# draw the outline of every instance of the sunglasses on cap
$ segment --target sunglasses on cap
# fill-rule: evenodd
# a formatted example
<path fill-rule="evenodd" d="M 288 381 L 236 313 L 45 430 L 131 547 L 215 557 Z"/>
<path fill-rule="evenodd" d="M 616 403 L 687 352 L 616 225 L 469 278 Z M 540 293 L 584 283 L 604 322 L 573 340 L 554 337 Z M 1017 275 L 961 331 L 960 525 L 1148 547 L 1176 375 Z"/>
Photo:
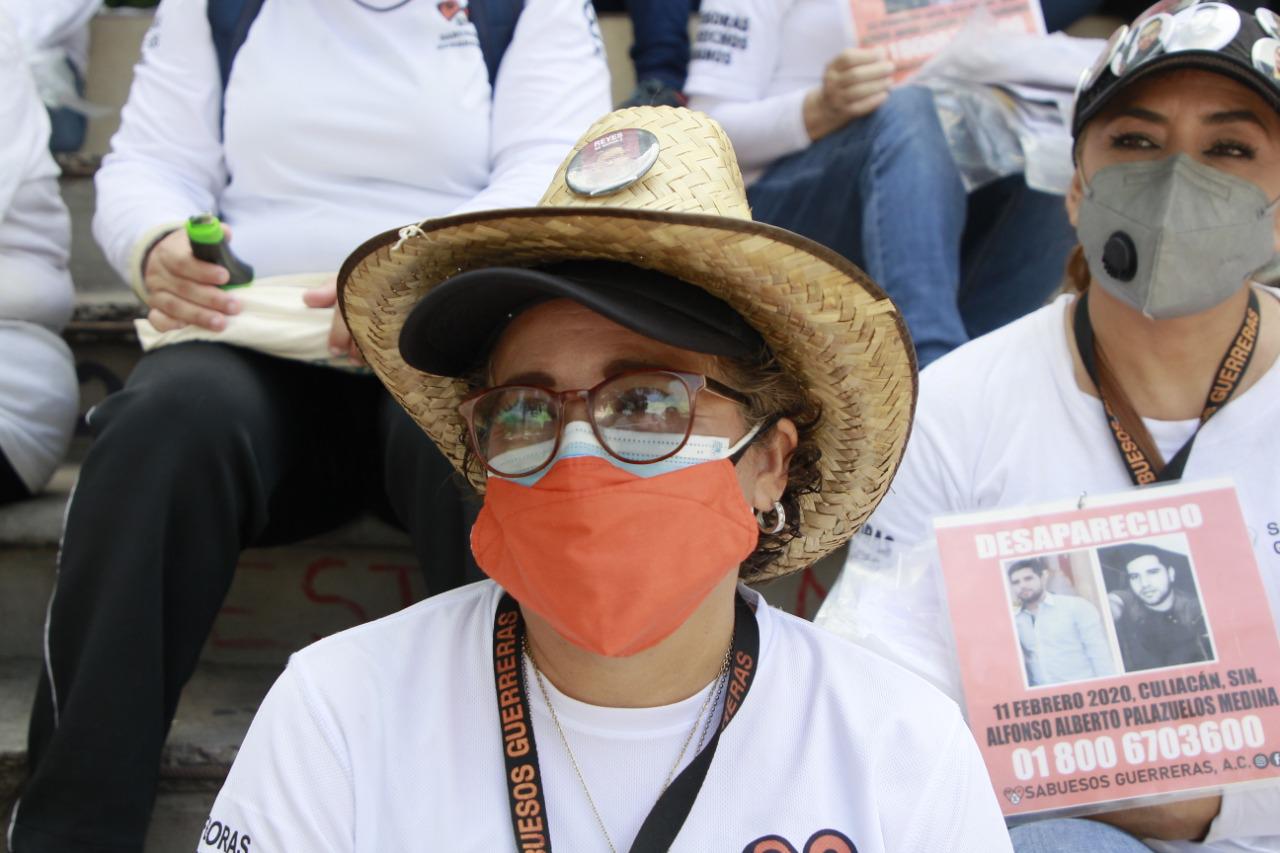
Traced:
<path fill-rule="evenodd" d="M 748 401 L 746 395 L 701 374 L 667 370 L 634 370 L 610 376 L 592 388 L 557 391 L 536 385 L 510 384 L 481 390 L 465 397 L 458 407 L 468 426 L 472 449 L 491 473 L 507 478 L 527 477 L 548 465 L 558 452 L 565 425 L 564 412 L 569 400 L 580 399 L 585 403 L 587 421 L 601 447 L 614 458 L 629 464 L 651 464 L 670 458 L 684 448 L 692 433 L 698 397 L 703 391 L 743 405 Z M 744 440 L 760 432 L 759 425 Z"/>

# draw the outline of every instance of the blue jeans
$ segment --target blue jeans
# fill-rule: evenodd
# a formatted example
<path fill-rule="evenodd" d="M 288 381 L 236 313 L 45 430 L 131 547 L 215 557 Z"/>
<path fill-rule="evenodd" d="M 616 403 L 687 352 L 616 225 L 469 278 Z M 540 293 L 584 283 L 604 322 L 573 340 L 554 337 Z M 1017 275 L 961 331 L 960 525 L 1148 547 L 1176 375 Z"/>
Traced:
<path fill-rule="evenodd" d="M 1010 830 L 1010 836 L 1015 853 L 1151 853 L 1151 849 L 1129 834 L 1108 825 L 1086 819 L 1048 819 L 1021 825 Z"/>
<path fill-rule="evenodd" d="M 984 188 L 967 197 L 935 110 L 931 93 L 917 86 L 896 89 L 882 107 L 775 164 L 747 191 L 754 218 L 798 233 L 832 248 L 864 269 L 897 303 L 910 330 L 921 367 L 970 339 L 1039 306 L 1059 283 L 1073 238 L 1061 198 L 1029 190 L 1019 175 Z"/>
<path fill-rule="evenodd" d="M 70 107 L 57 107 L 48 110 L 51 125 L 50 150 L 54 153 L 78 152 L 84 143 L 87 127 L 87 117 L 82 113 Z M 81 97 L 84 93 L 84 81 L 82 76 L 71 62 L 67 60 L 67 65 L 71 70 L 74 77 L 77 92 Z"/>
<path fill-rule="evenodd" d="M 1078 240 L 1067 216 L 1063 197 L 1030 189 L 1022 175 L 1014 174 L 973 191 L 968 198 L 967 219 L 961 245 L 962 262 L 958 304 L 969 337 L 979 337 L 1042 306 L 1061 281 L 1069 253 Z"/>
<path fill-rule="evenodd" d="M 630 54 L 635 68 L 637 80 L 656 79 L 678 92 L 683 89 L 690 59 L 690 47 L 688 31 L 690 13 L 696 4 L 695 0 L 595 0 L 595 7 L 602 12 L 616 12 L 626 8 L 630 15 L 633 27 L 633 44 Z"/>

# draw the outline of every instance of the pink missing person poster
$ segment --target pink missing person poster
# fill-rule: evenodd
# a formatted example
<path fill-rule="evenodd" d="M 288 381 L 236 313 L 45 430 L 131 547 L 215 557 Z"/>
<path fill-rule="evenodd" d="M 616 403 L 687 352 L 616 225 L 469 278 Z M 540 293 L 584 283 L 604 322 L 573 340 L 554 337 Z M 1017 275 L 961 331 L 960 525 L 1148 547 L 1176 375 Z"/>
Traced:
<path fill-rule="evenodd" d="M 1115 801 L 1220 789 L 1230 785 L 1280 779 L 1280 643 L 1233 484 L 1225 481 L 1155 487 L 1063 504 L 942 518 L 935 523 L 949 611 L 958 649 L 966 712 L 1006 816 L 1102 806 Z"/>
<path fill-rule="evenodd" d="M 885 46 L 890 59 L 899 67 L 895 78 L 899 83 L 945 47 L 979 9 L 985 9 L 999 29 L 1029 34 L 1045 34 L 1042 10 L 1038 0 L 849 0 L 855 43 L 860 47 Z"/>

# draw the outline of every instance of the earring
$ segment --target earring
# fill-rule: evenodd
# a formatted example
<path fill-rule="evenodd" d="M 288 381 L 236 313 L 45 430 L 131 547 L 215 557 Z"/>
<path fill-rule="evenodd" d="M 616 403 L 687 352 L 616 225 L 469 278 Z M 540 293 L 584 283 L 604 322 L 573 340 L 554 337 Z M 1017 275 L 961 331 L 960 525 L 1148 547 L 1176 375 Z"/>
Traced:
<path fill-rule="evenodd" d="M 758 525 L 760 529 L 763 533 L 771 535 L 776 534 L 782 531 L 785 525 L 786 518 L 784 506 L 780 501 L 775 501 L 772 511 L 776 516 L 776 521 L 771 526 L 767 526 L 765 520 L 765 514 L 770 511 L 764 511 L 756 510 L 754 514 Z"/>

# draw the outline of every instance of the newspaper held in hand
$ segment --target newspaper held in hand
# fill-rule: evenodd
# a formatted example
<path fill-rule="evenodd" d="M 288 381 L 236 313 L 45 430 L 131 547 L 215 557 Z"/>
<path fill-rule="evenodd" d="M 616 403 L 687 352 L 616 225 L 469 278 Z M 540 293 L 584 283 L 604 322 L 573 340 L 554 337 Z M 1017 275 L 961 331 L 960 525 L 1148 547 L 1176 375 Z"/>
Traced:
<path fill-rule="evenodd" d="M 1090 500 L 942 518 L 935 522 L 948 610 L 956 644 L 966 712 L 1006 817 L 1067 810 L 1086 812 L 1156 802 L 1161 798 L 1216 793 L 1237 785 L 1275 784 L 1280 774 L 1280 642 L 1234 486 L 1229 480 L 1148 488 Z"/>
<path fill-rule="evenodd" d="M 861 47 L 884 46 L 897 68 L 895 80 L 900 83 L 946 46 L 965 25 L 971 16 L 983 9 L 1002 31 L 1041 35 L 1046 33 L 1042 11 L 1038 0 L 848 0 L 853 43 Z"/>

